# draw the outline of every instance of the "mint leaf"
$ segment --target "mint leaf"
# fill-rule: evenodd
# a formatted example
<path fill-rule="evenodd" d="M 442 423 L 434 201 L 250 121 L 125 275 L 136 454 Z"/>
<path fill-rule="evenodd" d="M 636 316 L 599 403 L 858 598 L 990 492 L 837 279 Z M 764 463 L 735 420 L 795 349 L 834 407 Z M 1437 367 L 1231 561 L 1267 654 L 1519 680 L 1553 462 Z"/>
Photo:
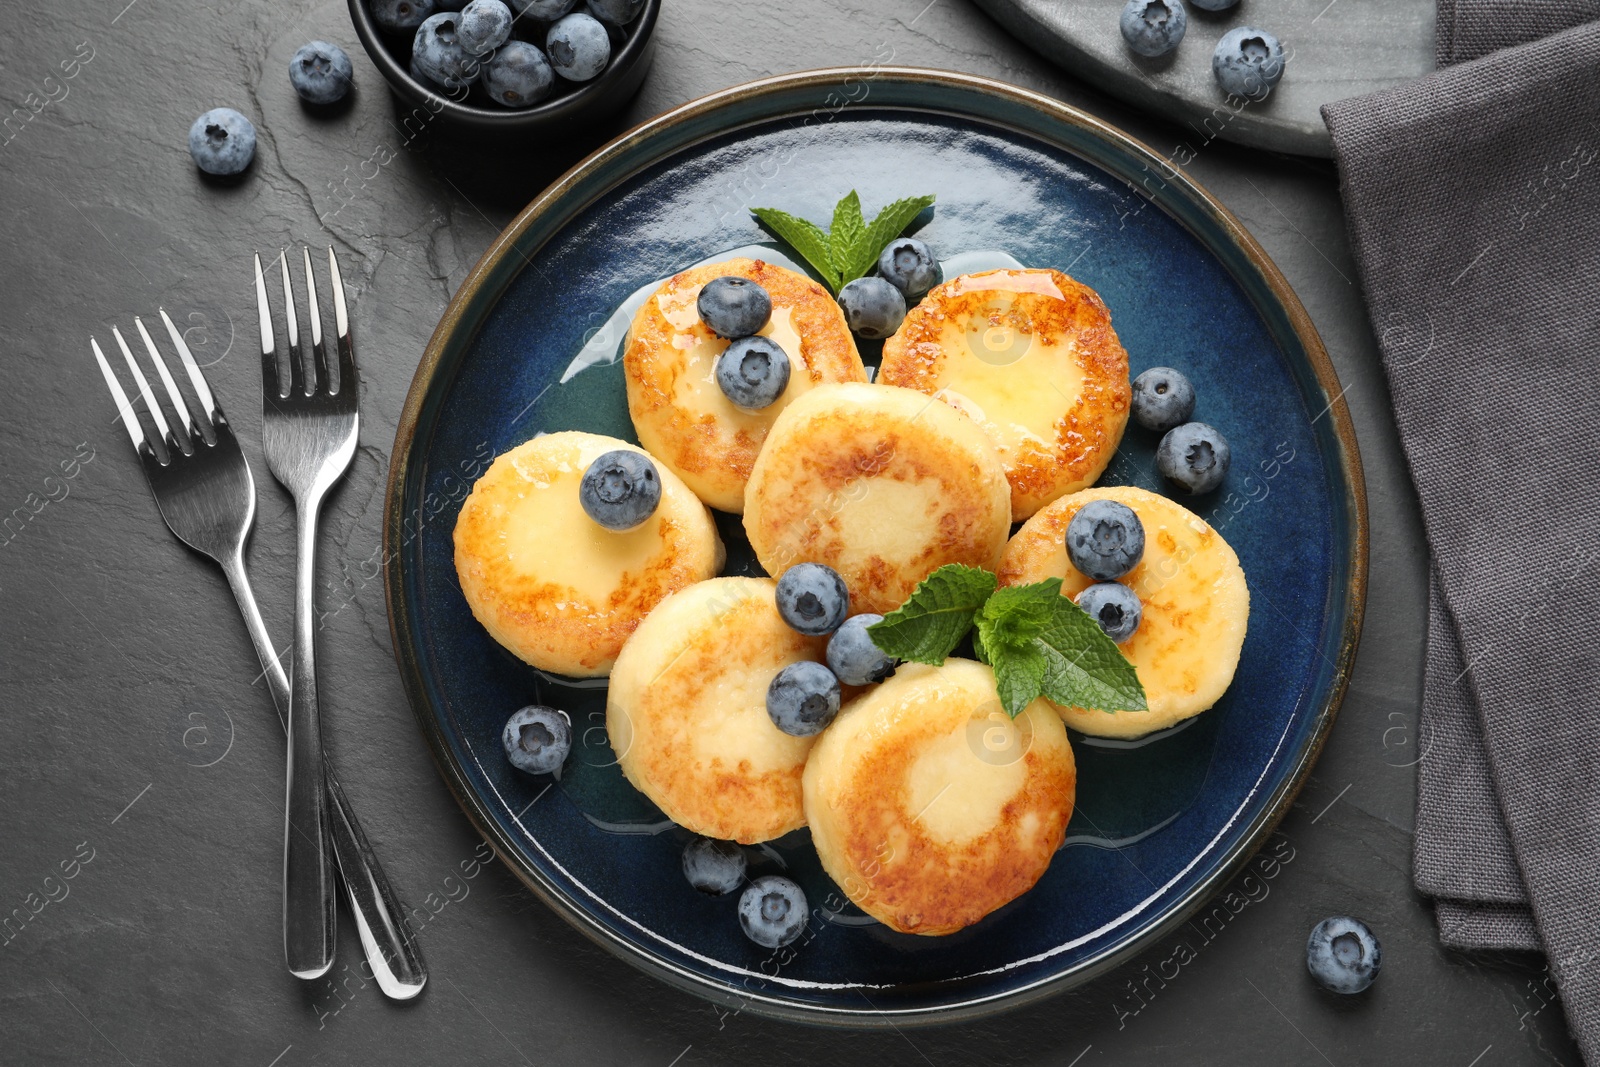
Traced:
<path fill-rule="evenodd" d="M 1036 638 L 1022 644 L 1002 646 L 992 665 L 994 671 L 999 699 L 1008 716 L 1014 718 L 1042 693 L 1045 678 L 1050 666 L 1047 646 Z"/>
<path fill-rule="evenodd" d="M 863 275 L 870 270 L 885 246 L 895 239 L 923 211 L 935 202 L 934 194 L 897 200 L 883 208 L 866 228 L 849 263 L 839 262 L 842 283 Z"/>
<path fill-rule="evenodd" d="M 840 287 L 839 273 L 832 260 L 829 237 L 815 224 L 777 209 L 769 208 L 751 208 L 752 213 L 780 238 L 789 244 L 818 271 L 826 285 L 835 291 Z"/>
<path fill-rule="evenodd" d="M 1053 601 L 1059 598 L 1061 579 L 1054 578 L 1027 585 L 999 588 L 989 597 L 975 620 L 981 655 L 986 654 L 992 657 L 998 649 L 1025 645 L 1041 633 L 1053 618 Z"/>
<path fill-rule="evenodd" d="M 1042 684 L 1042 693 L 1057 704 L 1111 712 L 1147 710 L 1146 694 L 1133 666 L 1093 619 L 1068 597 L 1057 596 L 1050 621 L 1032 642 L 1046 655 L 1046 670 Z"/>
<path fill-rule="evenodd" d="M 853 190 L 837 203 L 834 210 L 829 237 L 829 245 L 831 260 L 837 274 L 840 286 L 862 275 L 863 271 L 854 269 L 857 247 L 865 237 L 867 226 L 862 214 L 858 193 Z"/>
<path fill-rule="evenodd" d="M 879 649 L 897 658 L 935 665 L 941 664 L 972 626 L 973 619 L 995 588 L 997 579 L 989 571 L 958 564 L 948 564 L 939 568 L 922 581 L 902 605 L 879 622 L 868 627 L 867 632 Z"/>

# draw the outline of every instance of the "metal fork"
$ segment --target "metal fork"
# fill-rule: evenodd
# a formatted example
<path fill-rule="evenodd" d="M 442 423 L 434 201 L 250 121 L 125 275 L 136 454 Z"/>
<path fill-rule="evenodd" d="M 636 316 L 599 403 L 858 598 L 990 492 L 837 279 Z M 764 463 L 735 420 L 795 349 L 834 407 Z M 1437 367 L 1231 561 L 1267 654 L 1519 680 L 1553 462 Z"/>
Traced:
<path fill-rule="evenodd" d="M 322 781 L 324 764 L 315 658 L 315 612 L 316 540 L 320 511 L 326 494 L 346 472 L 354 456 L 359 433 L 358 384 L 340 270 L 330 246 L 329 265 L 336 329 L 337 366 L 329 367 L 309 250 L 303 248 L 313 360 L 307 368 L 301 343 L 286 254 L 280 252 L 287 326 L 289 376 L 288 389 L 281 380 L 271 315 L 259 253 L 254 262 L 262 348 L 263 402 L 263 447 L 269 468 L 295 499 L 298 555 L 294 625 L 294 666 L 290 721 L 284 878 L 285 938 L 291 971 L 317 976 L 332 962 L 334 922 L 332 879 L 324 851 L 313 847 L 316 837 L 293 832 L 293 827 L 323 827 L 327 822 Z"/>
<path fill-rule="evenodd" d="M 287 728 L 291 686 L 262 620 L 245 567 L 244 552 L 253 524 L 256 500 L 253 479 L 247 460 L 181 333 L 164 310 L 158 312 L 183 365 L 201 411 L 194 418 L 143 321 L 135 317 L 135 326 L 172 404 L 181 436 L 167 420 L 121 331 L 113 327 L 113 335 L 161 438 L 162 455 L 158 455 L 96 339 L 91 338 L 91 347 L 132 441 L 161 514 L 172 532 L 187 545 L 220 564 L 239 606 L 259 658 L 281 725 Z M 426 982 L 426 970 L 386 877 L 330 768 L 325 779 L 332 810 L 334 850 L 372 969 L 382 991 L 398 1000 L 417 996 Z"/>

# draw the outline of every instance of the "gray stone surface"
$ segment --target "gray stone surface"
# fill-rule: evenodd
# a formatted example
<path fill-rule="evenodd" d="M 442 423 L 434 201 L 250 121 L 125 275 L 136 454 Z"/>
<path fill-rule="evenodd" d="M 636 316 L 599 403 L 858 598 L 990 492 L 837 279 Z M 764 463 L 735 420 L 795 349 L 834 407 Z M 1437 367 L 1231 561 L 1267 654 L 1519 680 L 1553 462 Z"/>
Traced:
<path fill-rule="evenodd" d="M 1184 121 L 1201 138 L 1215 137 L 1250 146 L 1319 157 L 1332 157 L 1332 146 L 1318 110 L 1324 103 L 1368 93 L 1408 81 L 1434 69 L 1434 0 L 1282 0 L 1267 6 L 1256 0 L 1214 13 L 1189 4 L 1186 34 L 1175 54 L 1156 58 L 1141 57 L 1126 47 L 1118 25 L 1125 0 L 979 0 L 978 4 L 1019 37 L 1069 71 L 1137 107 Z M 1219 37 L 1238 25 L 1270 31 L 1282 41 L 1288 58 L 1283 79 L 1266 100 L 1255 104 L 1231 99 L 1217 86 L 1210 62 Z"/>
<path fill-rule="evenodd" d="M 402 143 L 387 91 L 357 46 L 341 2 L 59 0 L 0 36 L 0 101 L 43 105 L 0 135 L 0 245 L 6 249 L 0 320 L 0 512 L 32 515 L 0 545 L 0 907 L 41 910 L 0 948 L 0 1061 L 9 1064 L 726 1064 L 1321 1064 L 1420 1063 L 1483 1067 L 1577 1061 L 1536 959 L 1460 957 L 1438 947 L 1431 912 L 1410 890 L 1410 849 L 1425 601 L 1423 535 L 1399 455 L 1330 169 L 1211 142 L 1187 166 L 1262 240 L 1307 304 L 1337 364 L 1365 454 L 1373 523 L 1372 598 L 1351 694 L 1314 776 L 1281 829 L 1285 863 L 1238 886 L 1251 902 L 1214 938 L 1174 937 L 1119 974 L 1022 1012 L 959 1028 L 844 1035 L 728 1015 L 649 980 L 581 938 L 496 864 L 471 865 L 478 841 L 432 768 L 395 677 L 381 589 L 357 569 L 379 548 L 382 486 L 396 419 L 416 361 L 451 292 L 510 215 L 591 144 L 534 144 L 534 162 L 476 163 L 454 147 Z M 289 503 L 261 464 L 248 253 L 293 242 L 335 243 L 347 268 L 365 383 L 364 444 L 325 521 L 324 605 L 339 606 L 321 645 L 330 745 L 352 799 L 403 898 L 430 913 L 420 932 L 434 981 L 418 1003 L 393 1005 L 357 975 L 358 947 L 346 921 L 332 979 L 301 985 L 282 969 L 279 922 L 282 744 L 245 635 L 219 576 L 162 528 L 87 348 L 87 337 L 164 305 L 182 319 L 256 466 L 261 506 L 252 563 L 270 627 L 287 642 L 293 560 Z M 1019 45 L 966 0 L 800 0 L 741 18 L 709 0 L 667 0 L 657 61 L 631 120 L 759 74 L 877 59 L 992 75 L 1081 105 L 1163 149 L 1186 134 L 1108 102 Z M 1385 940 L 1385 972 L 1369 996 L 1342 1004 L 1318 992 L 1303 973 L 1302 941 L 1315 920 L 1337 911 L 1365 916 Z M 230 187 L 202 183 L 183 149 L 191 118 L 217 103 L 243 109 L 261 128 L 260 158 L 248 180 Z M 353 107 L 331 118 L 307 115 L 283 73 L 294 47 L 316 36 L 351 50 L 360 91 Z M 86 40 L 93 55 L 66 81 L 61 66 Z"/>

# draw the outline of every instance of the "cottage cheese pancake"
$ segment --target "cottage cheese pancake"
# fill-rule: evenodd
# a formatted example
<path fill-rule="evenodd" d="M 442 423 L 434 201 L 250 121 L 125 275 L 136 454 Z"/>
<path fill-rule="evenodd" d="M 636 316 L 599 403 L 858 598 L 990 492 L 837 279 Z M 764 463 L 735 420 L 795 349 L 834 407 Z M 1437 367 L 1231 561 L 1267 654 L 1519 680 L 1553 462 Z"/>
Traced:
<path fill-rule="evenodd" d="M 473 613 L 495 639 L 526 662 L 546 670 L 577 677 L 604 676 L 634 628 L 668 593 L 716 574 L 724 550 L 707 509 L 673 473 L 661 468 L 662 495 L 656 511 L 641 526 L 623 533 L 605 529 L 587 515 L 579 502 L 579 483 L 590 462 L 613 449 L 641 450 L 618 439 L 573 430 L 539 436 L 496 458 L 464 502 L 454 530 L 455 562 L 460 586 Z"/>

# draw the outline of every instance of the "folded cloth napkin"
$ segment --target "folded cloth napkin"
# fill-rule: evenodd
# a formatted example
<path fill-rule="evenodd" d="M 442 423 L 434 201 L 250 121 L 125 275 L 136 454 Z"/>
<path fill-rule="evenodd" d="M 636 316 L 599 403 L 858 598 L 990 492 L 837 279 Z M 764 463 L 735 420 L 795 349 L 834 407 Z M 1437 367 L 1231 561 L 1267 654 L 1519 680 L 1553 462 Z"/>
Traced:
<path fill-rule="evenodd" d="M 1439 0 L 1437 46 L 1441 69 L 1413 84 L 1326 106 L 1354 251 L 1385 368 L 1399 433 L 1422 509 L 1432 560 L 1415 857 L 1417 887 L 1434 898 L 1442 941 L 1462 948 L 1543 948 L 1584 1056 L 1600 1065 L 1600 20 L 1600 0 L 1523 4 L 1500 0 Z"/>

